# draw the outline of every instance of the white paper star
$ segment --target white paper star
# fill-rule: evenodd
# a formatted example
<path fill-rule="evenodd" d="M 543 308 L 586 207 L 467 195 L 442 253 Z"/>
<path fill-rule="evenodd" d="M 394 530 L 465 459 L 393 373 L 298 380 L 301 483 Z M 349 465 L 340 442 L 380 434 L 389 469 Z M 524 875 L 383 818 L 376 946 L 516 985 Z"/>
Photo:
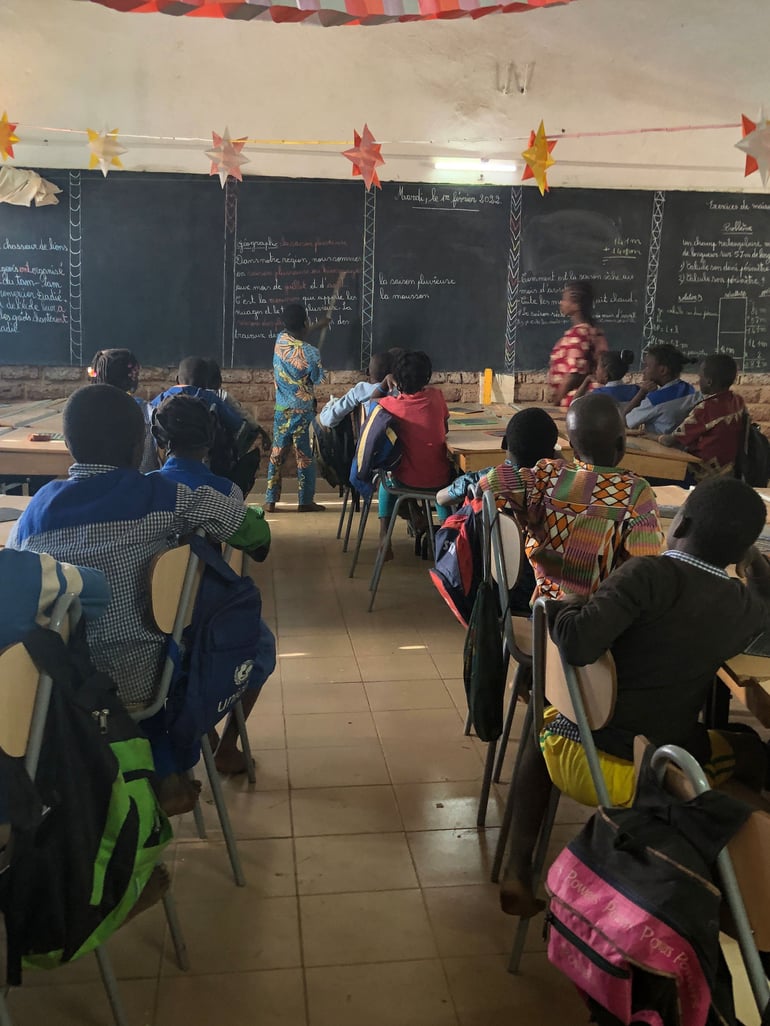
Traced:
<path fill-rule="evenodd" d="M 735 145 L 747 155 L 744 177 L 758 170 L 764 187 L 770 176 L 770 124 L 765 116 L 763 108 L 761 108 L 759 118 L 756 123 L 752 121 L 743 114 L 742 118 L 744 137 Z"/>
<path fill-rule="evenodd" d="M 220 135 L 212 131 L 213 148 L 205 153 L 211 161 L 210 175 L 218 175 L 223 189 L 229 175 L 242 182 L 241 165 L 248 163 L 250 159 L 242 155 L 242 151 L 247 141 L 247 136 L 232 141 L 228 128 L 226 127 L 224 134 Z"/>
<path fill-rule="evenodd" d="M 88 128 L 89 148 L 91 152 L 89 169 L 99 167 L 105 177 L 108 175 L 110 169 L 114 167 L 121 169 L 123 166 L 120 159 L 120 155 L 128 151 L 117 142 L 118 128 L 100 133 Z"/>

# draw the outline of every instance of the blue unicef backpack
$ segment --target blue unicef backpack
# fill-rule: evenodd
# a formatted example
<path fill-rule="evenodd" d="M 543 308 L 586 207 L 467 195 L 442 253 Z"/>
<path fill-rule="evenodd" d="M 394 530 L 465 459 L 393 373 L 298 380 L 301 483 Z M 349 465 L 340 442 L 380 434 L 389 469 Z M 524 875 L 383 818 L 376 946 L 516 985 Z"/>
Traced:
<path fill-rule="evenodd" d="M 193 536 L 189 539 L 192 550 L 205 565 L 196 600 L 191 624 L 185 629 L 180 653 L 173 653 L 177 669 L 172 682 L 166 707 L 165 724 L 172 741 L 184 747 L 196 742 L 227 714 L 248 689 L 259 690 L 276 667 L 275 638 L 261 618 L 262 601 L 259 590 L 251 578 L 239 576 L 224 560 L 216 547 L 201 537 Z"/>

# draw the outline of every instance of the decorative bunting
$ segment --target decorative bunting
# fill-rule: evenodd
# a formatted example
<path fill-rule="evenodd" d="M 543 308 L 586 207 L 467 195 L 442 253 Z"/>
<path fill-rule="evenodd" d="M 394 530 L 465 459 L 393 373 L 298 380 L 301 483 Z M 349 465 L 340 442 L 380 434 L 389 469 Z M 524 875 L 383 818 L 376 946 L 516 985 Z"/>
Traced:
<path fill-rule="evenodd" d="M 529 148 L 521 154 L 527 166 L 522 176 L 522 181 L 534 178 L 542 196 L 549 188 L 547 180 L 547 170 L 556 163 L 551 155 L 557 141 L 547 139 L 542 119 L 537 132 L 530 132 Z"/>
<path fill-rule="evenodd" d="M 99 168 L 105 178 L 108 174 L 111 168 L 123 169 L 120 155 L 128 151 L 117 142 L 118 128 L 110 131 L 98 132 L 88 128 L 89 148 L 91 152 L 89 169 Z"/>
<path fill-rule="evenodd" d="M 763 186 L 766 186 L 770 172 L 770 124 L 765 116 L 762 107 L 757 123 L 753 121 L 746 116 L 742 114 L 742 132 L 743 138 L 734 145 L 746 154 L 744 177 L 758 171 L 762 181 Z"/>
<path fill-rule="evenodd" d="M 206 151 L 206 155 L 211 161 L 210 176 L 218 175 L 223 189 L 229 176 L 239 181 L 243 180 L 241 166 L 249 162 L 249 158 L 242 155 L 242 151 L 247 141 L 247 136 L 232 141 L 227 126 L 222 136 L 212 131 L 213 146 L 211 150 Z"/>
<path fill-rule="evenodd" d="M 353 163 L 352 176 L 362 176 L 368 192 L 373 184 L 381 188 L 380 180 L 376 168 L 385 164 L 384 159 L 381 155 L 381 144 L 377 144 L 366 123 L 360 136 L 354 129 L 354 147 L 345 151 L 342 154 Z"/>
<path fill-rule="evenodd" d="M 8 157 L 14 158 L 13 144 L 20 142 L 19 138 L 14 134 L 18 123 L 10 123 L 7 116 L 7 112 L 3 112 L 3 114 L 0 118 L 0 156 L 4 162 Z"/>

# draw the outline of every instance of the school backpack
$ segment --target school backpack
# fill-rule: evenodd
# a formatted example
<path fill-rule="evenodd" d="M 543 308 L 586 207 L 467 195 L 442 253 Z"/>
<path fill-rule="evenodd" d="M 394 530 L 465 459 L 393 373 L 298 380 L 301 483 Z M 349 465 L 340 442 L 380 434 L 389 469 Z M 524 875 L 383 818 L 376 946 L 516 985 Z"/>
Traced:
<path fill-rule="evenodd" d="M 482 500 L 477 498 L 468 498 L 463 505 L 446 519 L 435 535 L 435 565 L 429 572 L 432 582 L 454 615 L 464 627 L 468 627 L 483 569 L 483 545 Z"/>
<path fill-rule="evenodd" d="M 204 538 L 194 535 L 189 538 L 190 547 L 204 565 L 190 625 L 185 630 L 179 651 L 168 639 L 175 669 L 164 714 L 164 724 L 173 744 L 183 749 L 193 745 L 231 710 L 248 688 L 259 690 L 276 667 L 275 638 L 261 618 L 261 594 L 252 579 L 238 575 L 224 560 L 216 547 Z"/>
<path fill-rule="evenodd" d="M 547 886 L 551 899 L 547 920 L 549 960 L 572 980 L 590 1007 L 593 1022 L 603 1026 L 644 1023 L 650 1026 L 732 1026 L 736 1023 L 730 976 L 719 945 L 721 895 L 715 884 L 714 865 L 718 853 L 751 814 L 749 807 L 721 792 L 709 791 L 688 802 L 680 802 L 659 786 L 650 768 L 651 748 L 643 765 L 634 805 L 629 809 L 599 809 L 577 837 L 558 856 L 548 873 Z"/>
<path fill-rule="evenodd" d="M 766 487 L 770 478 L 770 442 L 755 423 L 746 415 L 746 431 L 743 450 L 739 458 L 739 476 L 751 487 Z"/>
<path fill-rule="evenodd" d="M 0 905 L 6 924 L 8 984 L 19 985 L 22 967 L 52 968 L 75 960 L 105 942 L 130 913 L 173 833 L 152 789 L 154 770 L 150 746 L 119 701 L 115 682 L 92 666 L 82 620 L 68 646 L 56 632 L 37 627 L 22 642 L 37 667 L 54 679 L 35 783 L 27 776 L 22 760 L 0 754 L 0 785 L 11 832 L 7 869 L 0 875 Z"/>
<path fill-rule="evenodd" d="M 394 418 L 380 404 L 374 403 L 360 432 L 349 474 L 350 485 L 367 501 L 373 496 L 375 479 L 378 473 L 384 473 L 394 471 L 401 459 L 401 445 L 394 427 Z"/>
<path fill-rule="evenodd" d="M 313 423 L 313 450 L 321 477 L 338 490 L 341 497 L 348 482 L 355 449 L 352 414 L 348 414 L 342 421 L 330 428 L 323 426 L 317 418 Z"/>

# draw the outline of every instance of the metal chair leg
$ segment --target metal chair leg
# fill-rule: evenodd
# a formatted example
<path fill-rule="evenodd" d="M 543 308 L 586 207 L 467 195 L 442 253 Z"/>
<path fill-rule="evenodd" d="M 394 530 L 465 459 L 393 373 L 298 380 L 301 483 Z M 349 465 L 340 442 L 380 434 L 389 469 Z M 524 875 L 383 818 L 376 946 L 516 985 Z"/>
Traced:
<path fill-rule="evenodd" d="M 240 738 L 242 751 L 246 759 L 247 767 L 247 776 L 249 783 L 256 784 L 256 774 L 255 763 L 252 755 L 242 703 L 240 699 L 234 704 L 232 716 L 234 716 Z"/>
<path fill-rule="evenodd" d="M 466 717 L 464 729 L 464 736 L 470 736 L 472 729 L 473 724 L 472 721 L 472 715 L 470 709 L 469 709 Z"/>
<path fill-rule="evenodd" d="M 361 547 L 366 529 L 369 514 L 371 506 L 372 499 L 371 497 L 363 501 L 356 543 L 349 573 L 349 578 L 353 578 L 358 561 Z"/>
<path fill-rule="evenodd" d="M 0 1026 L 13 1026 L 13 1023 L 7 1001 L 7 990 L 4 992 L 0 991 Z"/>
<path fill-rule="evenodd" d="M 532 891 L 536 893 L 542 873 L 555 819 L 560 797 L 560 792 L 556 787 L 552 787 L 547 809 L 542 825 L 533 860 L 532 873 Z M 507 969 L 509 973 L 514 974 L 518 973 L 530 923 L 530 919 L 520 918 L 515 936 Z"/>
<path fill-rule="evenodd" d="M 385 555 L 391 544 L 392 535 L 398 515 L 398 511 L 402 502 L 406 497 L 399 495 L 396 500 L 392 514 L 389 521 L 386 535 L 379 547 L 378 554 L 370 584 L 371 596 L 368 611 L 372 611 L 378 588 L 385 559 Z"/>
<path fill-rule="evenodd" d="M 360 503 L 358 494 L 355 490 L 351 489 L 351 498 L 344 538 L 342 553 L 347 553 L 349 547 L 349 543 L 353 520 L 356 512 L 360 512 Z"/>
<path fill-rule="evenodd" d="M 199 839 L 203 840 L 207 839 L 207 832 L 200 802 L 198 799 L 193 808 L 193 816 L 196 829 Z M 196 779 L 193 770 L 189 770 L 188 775 L 190 780 L 195 781 Z"/>
<path fill-rule="evenodd" d="M 190 965 L 186 945 L 179 920 L 175 901 L 171 893 L 167 891 L 162 900 L 172 942 L 174 946 L 177 964 L 181 971 L 189 971 Z"/>
<path fill-rule="evenodd" d="M 109 1001 L 116 1026 L 129 1026 L 122 1000 L 118 991 L 116 979 L 107 953 L 102 945 L 94 949 L 104 987 Z"/>
<path fill-rule="evenodd" d="M 429 546 L 430 554 L 435 562 L 435 533 L 433 521 L 433 512 L 432 505 L 430 500 L 424 500 L 423 503 L 427 524 L 427 530 L 429 542 Z"/>
<path fill-rule="evenodd" d="M 241 887 L 245 886 L 245 881 L 236 842 L 224 797 L 219 776 L 215 766 L 213 753 L 207 735 L 204 735 L 201 740 L 201 746 L 204 760 L 227 849 L 236 885 Z"/>
<path fill-rule="evenodd" d="M 493 769 L 495 760 L 495 754 L 498 742 L 492 741 L 487 744 L 487 751 L 477 814 L 477 828 L 482 829 L 485 827 L 487 811 L 492 780 Z"/>
<path fill-rule="evenodd" d="M 498 884 L 512 823 L 513 813 L 513 783 L 519 766 L 523 751 L 523 746 L 519 745 L 512 775 L 499 836 L 491 871 L 491 881 Z M 527 709 L 522 734 L 523 739 L 532 729 L 532 721 L 533 717 L 532 702 L 529 702 Z"/>
<path fill-rule="evenodd" d="M 493 778 L 495 784 L 500 782 L 504 761 L 510 736 L 525 672 L 528 668 L 518 664 L 515 672 L 512 690 L 506 714 L 503 732 L 500 741 Z"/>
<path fill-rule="evenodd" d="M 336 534 L 337 541 L 341 538 L 344 521 L 348 503 L 350 496 L 350 486 L 346 486 L 343 493 L 343 503 Z"/>

